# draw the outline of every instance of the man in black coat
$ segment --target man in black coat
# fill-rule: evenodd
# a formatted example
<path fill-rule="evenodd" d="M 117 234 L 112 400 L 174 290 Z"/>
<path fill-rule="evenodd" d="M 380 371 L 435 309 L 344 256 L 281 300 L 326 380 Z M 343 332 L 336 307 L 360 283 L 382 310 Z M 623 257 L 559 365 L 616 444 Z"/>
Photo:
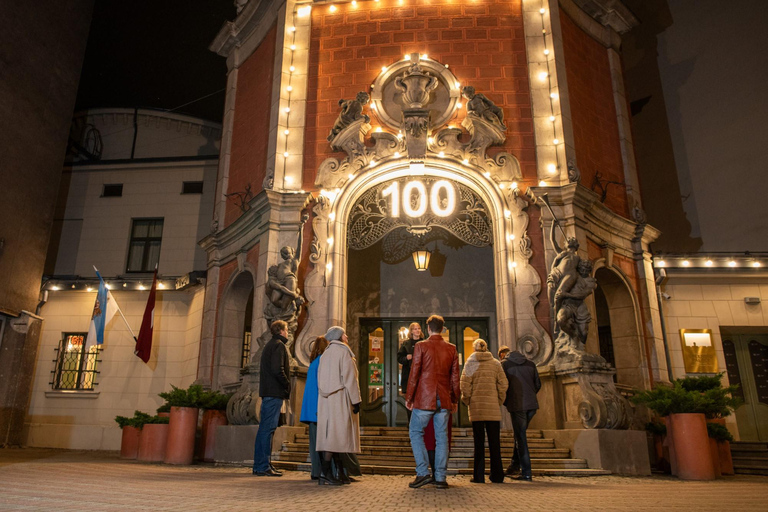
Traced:
<path fill-rule="evenodd" d="M 276 320 L 270 326 L 272 337 L 263 349 L 260 364 L 260 384 L 259 393 L 262 398 L 260 413 L 260 420 L 254 447 L 254 455 L 253 474 L 260 476 L 283 476 L 271 464 L 271 449 L 273 436 L 278 424 L 279 416 L 284 400 L 289 398 L 291 389 L 289 377 L 290 367 L 290 357 L 286 346 L 288 331 L 287 322 Z"/>
<path fill-rule="evenodd" d="M 506 399 L 504 403 L 511 415 L 513 425 L 515 441 L 515 449 L 511 465 L 507 470 L 507 474 L 511 476 L 519 467 L 523 473 L 516 480 L 532 481 L 531 463 L 526 434 L 528 426 L 539 406 L 536 396 L 541 387 L 541 384 L 536 365 L 517 350 L 508 354 L 501 363 L 509 383 Z"/>
<path fill-rule="evenodd" d="M 402 366 L 400 382 L 401 391 L 403 395 L 407 394 L 408 381 L 410 374 L 414 348 L 417 342 L 424 340 L 420 323 L 414 322 L 409 325 L 409 334 L 408 339 L 401 344 L 398 351 L 397 356 L 398 363 Z M 412 411 L 406 409 L 409 423 Z"/>

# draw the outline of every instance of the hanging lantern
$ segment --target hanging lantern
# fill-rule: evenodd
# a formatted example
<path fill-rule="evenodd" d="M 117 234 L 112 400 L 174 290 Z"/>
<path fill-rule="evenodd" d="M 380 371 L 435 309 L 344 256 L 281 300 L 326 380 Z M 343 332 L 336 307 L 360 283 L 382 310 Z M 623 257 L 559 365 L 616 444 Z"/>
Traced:
<path fill-rule="evenodd" d="M 427 271 L 429 264 L 431 255 L 431 251 L 424 249 L 413 252 L 412 256 L 413 256 L 414 263 L 418 271 Z"/>

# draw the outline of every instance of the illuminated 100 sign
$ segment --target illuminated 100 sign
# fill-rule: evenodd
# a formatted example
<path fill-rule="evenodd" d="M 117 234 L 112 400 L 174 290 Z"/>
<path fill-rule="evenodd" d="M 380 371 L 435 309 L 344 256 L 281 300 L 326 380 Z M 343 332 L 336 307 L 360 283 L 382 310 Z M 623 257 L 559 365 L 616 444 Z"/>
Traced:
<path fill-rule="evenodd" d="M 426 214 L 428 209 L 435 215 L 439 217 L 447 217 L 454 213 L 456 206 L 456 192 L 454 187 L 448 180 L 438 180 L 431 184 L 429 191 L 424 183 L 420 181 L 411 181 L 406 183 L 400 192 L 401 183 L 396 181 L 381 191 L 382 197 L 390 203 L 390 216 L 399 218 L 401 209 L 404 214 L 409 217 L 421 217 Z"/>

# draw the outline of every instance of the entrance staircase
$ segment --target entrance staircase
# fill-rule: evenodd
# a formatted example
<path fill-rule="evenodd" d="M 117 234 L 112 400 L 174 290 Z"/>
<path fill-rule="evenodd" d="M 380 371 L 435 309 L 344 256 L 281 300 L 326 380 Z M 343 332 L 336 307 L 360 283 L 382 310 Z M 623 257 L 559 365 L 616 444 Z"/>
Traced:
<path fill-rule="evenodd" d="M 732 442 L 730 444 L 735 474 L 768 475 L 768 443 L 764 442 Z"/>
<path fill-rule="evenodd" d="M 357 456 L 364 474 L 393 475 L 415 475 L 415 461 L 412 454 L 408 432 L 405 427 L 361 427 L 361 453 Z M 545 476 L 590 476 L 607 475 L 611 472 L 600 469 L 589 469 L 586 460 L 571 458 L 569 449 L 556 448 L 554 440 L 544 438 L 541 431 L 529 430 L 527 434 L 534 475 Z M 447 471 L 449 475 L 473 475 L 473 441 L 472 430 L 468 428 L 454 428 Z M 301 434 L 297 434 L 292 441 L 283 442 L 282 450 L 273 455 L 272 462 L 276 467 L 291 470 L 309 471 L 311 467 L 308 454 L 309 444 L 308 431 Z M 502 455 L 505 469 L 510 462 L 514 447 L 514 439 L 511 431 L 502 431 L 501 436 Z M 489 456 L 486 448 L 486 473 L 489 469 Z"/>

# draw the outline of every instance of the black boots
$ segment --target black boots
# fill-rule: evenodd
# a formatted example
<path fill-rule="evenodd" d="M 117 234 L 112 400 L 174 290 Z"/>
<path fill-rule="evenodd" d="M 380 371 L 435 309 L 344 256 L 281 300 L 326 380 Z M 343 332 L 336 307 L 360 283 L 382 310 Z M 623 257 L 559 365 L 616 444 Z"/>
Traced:
<path fill-rule="evenodd" d="M 323 457 L 321 460 L 321 473 L 318 479 L 318 485 L 332 485 L 336 486 L 343 485 L 341 481 L 335 478 L 331 466 L 331 461 L 327 460 Z"/>

